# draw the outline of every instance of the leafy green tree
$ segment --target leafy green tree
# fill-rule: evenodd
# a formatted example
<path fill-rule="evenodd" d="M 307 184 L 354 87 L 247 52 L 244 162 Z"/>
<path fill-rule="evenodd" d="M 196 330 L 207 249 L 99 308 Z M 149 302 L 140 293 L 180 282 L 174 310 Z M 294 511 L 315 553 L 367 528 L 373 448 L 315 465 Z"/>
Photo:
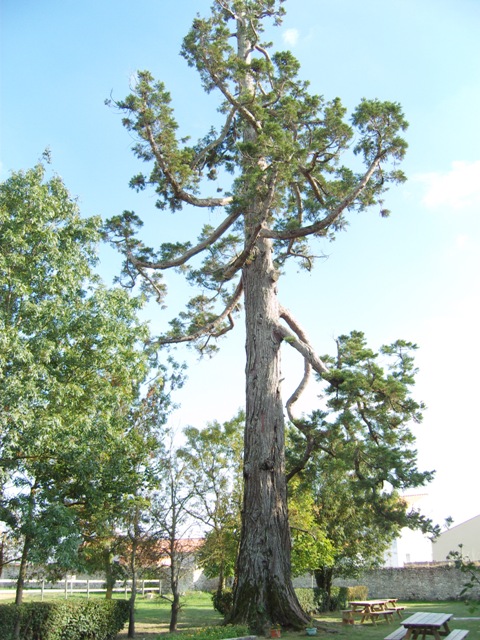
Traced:
<path fill-rule="evenodd" d="M 147 392 L 129 409 L 125 435 L 112 457 L 118 465 L 117 475 L 121 474 L 121 482 L 116 480 L 117 493 L 99 493 L 100 502 L 95 503 L 89 502 L 82 505 L 78 512 L 85 542 L 81 551 L 81 562 L 92 572 L 100 571 L 105 573 L 107 590 L 106 597 L 111 599 L 116 581 L 134 573 L 133 566 L 142 569 L 135 560 L 135 552 L 145 553 L 144 547 L 148 546 L 148 515 L 151 503 L 151 495 L 158 485 L 158 466 L 164 450 L 165 423 L 172 407 L 171 392 L 182 383 L 182 373 L 172 361 L 171 371 L 162 366 L 157 370 L 155 380 L 151 381 Z M 131 608 L 130 626 L 133 625 L 134 601 Z M 118 561 L 119 556 L 129 559 L 125 564 Z"/>
<path fill-rule="evenodd" d="M 74 566 L 81 537 L 81 510 L 102 508 L 105 503 L 118 501 L 131 482 L 124 467 L 132 442 L 128 437 L 128 412 L 138 396 L 140 387 L 150 366 L 143 345 L 149 334 L 137 318 L 139 302 L 129 298 L 123 289 L 106 289 L 94 274 L 95 248 L 100 236 L 100 220 L 82 218 L 76 205 L 58 176 L 45 180 L 45 167 L 40 164 L 28 171 L 15 173 L 0 186 L 0 466 L 2 482 L 0 517 L 14 537 L 21 541 L 22 550 L 16 600 L 21 602 L 28 561 L 49 565 L 64 571 Z"/>
<path fill-rule="evenodd" d="M 328 565 L 334 560 L 334 552 L 333 545 L 317 517 L 317 505 L 313 492 L 308 490 L 298 477 L 289 482 L 289 517 L 292 539 L 292 574 L 296 577 L 312 571 L 315 567 Z"/>
<path fill-rule="evenodd" d="M 301 439 L 314 453 L 306 463 L 301 455 L 292 455 L 289 466 L 297 472 L 297 491 L 314 499 L 315 521 L 332 545 L 332 556 L 316 566 L 310 565 L 315 571 L 317 583 L 329 596 L 334 576 L 354 576 L 359 570 L 372 567 L 382 562 L 385 551 L 404 526 L 436 535 L 438 527 L 417 511 L 409 509 L 401 493 L 423 485 L 432 479 L 434 473 L 418 471 L 416 460 L 415 439 L 410 426 L 421 421 L 424 406 L 412 397 L 416 371 L 413 356 L 416 345 L 400 340 L 391 345 L 381 347 L 378 353 L 368 348 L 362 332 L 338 337 L 336 357 L 323 357 L 329 368 L 324 384 L 325 411 L 315 411 L 308 420 L 296 422 L 299 429 L 291 434 L 295 451 L 302 450 Z"/>
<path fill-rule="evenodd" d="M 131 285 L 139 275 L 143 286 L 163 302 L 166 289 L 161 274 L 168 269 L 178 269 L 198 291 L 171 324 L 171 331 L 159 338 L 159 344 L 195 343 L 204 353 L 216 348 L 215 341 L 232 328 L 243 298 L 246 330 L 246 407 L 243 522 L 231 622 L 244 621 L 260 632 L 269 621 L 300 628 L 309 621 L 297 600 L 291 580 L 290 541 L 286 492 L 284 419 L 281 393 L 280 351 L 283 343 L 292 347 L 305 362 L 305 374 L 328 371 L 294 317 L 278 300 L 278 281 L 288 260 L 295 260 L 307 270 L 313 267 L 317 241 L 333 236 L 347 225 L 348 216 L 376 205 L 382 216 L 389 215 L 382 200 L 389 185 L 405 180 L 398 167 L 407 147 L 401 136 L 407 125 L 398 103 L 363 99 L 347 123 L 340 99 L 328 101 L 308 91 L 308 83 L 299 78 L 299 63 L 289 51 L 272 51 L 262 34 L 269 19 L 278 25 L 284 13 L 282 0 L 215 0 L 208 18 L 196 18 L 183 43 L 182 54 L 189 65 L 196 68 L 205 91 L 219 95 L 218 109 L 223 119 L 218 129 L 212 126 L 198 143 L 179 137 L 168 90 L 147 72 L 139 72 L 132 94 L 115 104 L 124 112 L 123 123 L 136 138 L 134 153 L 152 169 L 131 179 L 132 188 L 153 187 L 158 195 L 157 207 L 175 212 L 187 205 L 208 212 L 209 218 L 198 239 L 161 244 L 158 248 L 147 247 L 135 233 L 143 221 L 131 210 L 109 220 L 110 239 L 125 255 L 124 274 Z M 344 155 L 351 160 L 351 151 L 357 156 L 349 167 L 341 163 Z M 223 216 L 214 227 L 210 222 L 217 213 Z"/>
<path fill-rule="evenodd" d="M 186 473 L 188 480 L 193 488 L 194 494 L 190 508 L 190 513 L 195 520 L 206 528 L 207 532 L 204 544 L 197 554 L 197 559 L 207 578 L 218 578 L 217 593 L 220 598 L 225 585 L 225 579 L 233 576 L 238 549 L 242 495 L 242 470 L 243 432 L 245 420 L 245 413 L 241 410 L 235 417 L 222 425 L 215 421 L 200 430 L 191 426 L 183 430 L 187 441 L 178 453 L 187 463 Z"/>

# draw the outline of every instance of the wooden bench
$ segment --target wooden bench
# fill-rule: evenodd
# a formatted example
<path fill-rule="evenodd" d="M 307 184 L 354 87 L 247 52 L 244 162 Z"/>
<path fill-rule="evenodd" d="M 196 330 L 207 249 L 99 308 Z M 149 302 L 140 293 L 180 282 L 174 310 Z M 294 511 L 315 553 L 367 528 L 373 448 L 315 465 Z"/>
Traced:
<path fill-rule="evenodd" d="M 397 613 L 399 618 L 402 618 L 402 614 L 401 612 L 405 610 L 405 607 L 403 606 L 393 606 L 388 608 L 390 609 L 390 608 Z"/>
<path fill-rule="evenodd" d="M 384 640 L 402 640 L 405 636 L 407 633 L 407 629 L 404 627 L 399 627 L 394 631 L 387 636 Z"/>
<path fill-rule="evenodd" d="M 455 629 L 450 632 L 444 639 L 445 640 L 462 640 L 468 635 L 469 631 L 467 630 L 459 629 Z"/>
<path fill-rule="evenodd" d="M 383 609 L 385 610 L 375 611 L 371 611 L 369 614 L 372 620 L 373 624 L 376 624 L 376 620 L 379 616 L 383 616 L 386 621 L 389 622 L 389 618 L 395 613 L 395 609 Z"/>

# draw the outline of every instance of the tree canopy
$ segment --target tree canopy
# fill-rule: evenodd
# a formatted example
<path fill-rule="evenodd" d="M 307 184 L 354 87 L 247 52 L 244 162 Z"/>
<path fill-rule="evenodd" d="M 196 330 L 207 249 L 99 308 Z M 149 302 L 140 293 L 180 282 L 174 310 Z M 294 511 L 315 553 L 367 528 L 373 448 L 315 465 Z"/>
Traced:
<path fill-rule="evenodd" d="M 430 520 L 408 505 L 404 495 L 432 481 L 433 471 L 419 471 L 412 425 L 421 422 L 424 405 L 413 396 L 416 370 L 413 357 L 417 345 L 401 340 L 382 347 L 377 353 L 368 347 L 363 333 L 354 331 L 337 339 L 337 354 L 323 357 L 330 369 L 323 381 L 323 408 L 297 424 L 300 430 L 291 431 L 292 448 L 288 457 L 291 477 L 296 474 L 296 494 L 308 496 L 313 502 L 314 521 L 332 545 L 332 554 L 317 566 L 309 565 L 315 571 L 319 585 L 329 592 L 333 577 L 355 575 L 360 570 L 382 562 L 387 548 L 403 527 L 421 530 L 434 536 L 439 530 Z M 298 450 L 310 452 L 308 459 Z"/>
<path fill-rule="evenodd" d="M 147 455 L 147 440 L 136 438 L 129 431 L 129 419 L 148 373 L 154 375 L 145 346 L 148 336 L 147 327 L 138 320 L 139 300 L 132 298 L 121 288 L 107 289 L 94 273 L 96 245 L 102 235 L 99 218 L 84 218 L 59 177 L 46 178 L 46 168 L 40 163 L 32 169 L 15 173 L 0 186 L 0 468 L 1 477 L 0 518 L 9 529 L 10 539 L 17 541 L 21 563 L 17 597 L 20 602 L 28 561 L 64 571 L 78 564 L 78 547 L 100 512 L 115 513 L 125 495 L 132 491 L 136 480 L 134 461 Z"/>

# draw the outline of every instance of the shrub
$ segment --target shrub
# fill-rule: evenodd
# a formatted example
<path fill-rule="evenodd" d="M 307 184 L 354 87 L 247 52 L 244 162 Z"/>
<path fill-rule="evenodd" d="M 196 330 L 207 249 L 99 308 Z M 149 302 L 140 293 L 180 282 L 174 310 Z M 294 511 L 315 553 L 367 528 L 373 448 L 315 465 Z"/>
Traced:
<path fill-rule="evenodd" d="M 317 588 L 299 588 L 294 590 L 299 602 L 302 608 L 306 613 L 310 615 L 320 610 L 321 594 L 321 590 Z"/>
<path fill-rule="evenodd" d="M 225 616 L 229 614 L 231 610 L 233 603 L 233 591 L 230 589 L 224 589 L 221 593 L 215 592 L 212 595 L 212 600 L 214 608 L 221 614 Z"/>
<path fill-rule="evenodd" d="M 359 585 L 353 586 L 346 587 L 346 601 L 362 601 L 368 599 L 368 587 L 363 585 Z"/>
<path fill-rule="evenodd" d="M 89 639 L 102 640 L 114 640 L 128 619 L 129 603 L 125 600 L 74 601 L 53 602 L 30 602 L 19 605 L 9 604 L 0 606 L 0 629 L 2 629 L 2 640 L 13 640 L 15 625 L 19 619 L 20 633 L 19 637 L 23 640 L 85 640 Z"/>
<path fill-rule="evenodd" d="M 360 586 L 346 587 L 339 587 L 333 586 L 329 594 L 325 589 L 317 589 L 317 603 L 318 611 L 337 611 L 346 608 L 349 601 L 360 600 L 366 600 L 368 596 L 368 588 L 365 586 L 358 585 Z"/>

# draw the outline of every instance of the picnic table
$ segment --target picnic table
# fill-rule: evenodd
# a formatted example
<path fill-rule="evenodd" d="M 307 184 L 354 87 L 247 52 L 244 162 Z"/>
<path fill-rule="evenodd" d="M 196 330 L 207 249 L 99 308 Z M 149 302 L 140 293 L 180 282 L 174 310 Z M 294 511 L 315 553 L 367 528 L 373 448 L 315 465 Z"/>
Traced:
<path fill-rule="evenodd" d="M 402 626 L 387 636 L 384 640 L 406 640 L 415 639 L 421 636 L 423 640 L 427 635 L 431 635 L 437 640 L 463 640 L 469 631 L 459 629 L 450 631 L 448 623 L 454 614 L 446 613 L 428 613 L 418 612 L 401 622 Z"/>
<path fill-rule="evenodd" d="M 396 606 L 397 599 L 393 598 L 387 598 L 385 599 L 378 599 L 358 601 L 349 601 L 349 605 L 350 609 L 342 611 L 342 622 L 353 624 L 355 615 L 361 616 L 360 622 L 362 623 L 370 619 L 374 625 L 379 617 L 383 617 L 386 621 L 390 620 L 392 615 L 397 612 L 400 617 L 401 615 L 400 611 L 405 608 Z"/>

